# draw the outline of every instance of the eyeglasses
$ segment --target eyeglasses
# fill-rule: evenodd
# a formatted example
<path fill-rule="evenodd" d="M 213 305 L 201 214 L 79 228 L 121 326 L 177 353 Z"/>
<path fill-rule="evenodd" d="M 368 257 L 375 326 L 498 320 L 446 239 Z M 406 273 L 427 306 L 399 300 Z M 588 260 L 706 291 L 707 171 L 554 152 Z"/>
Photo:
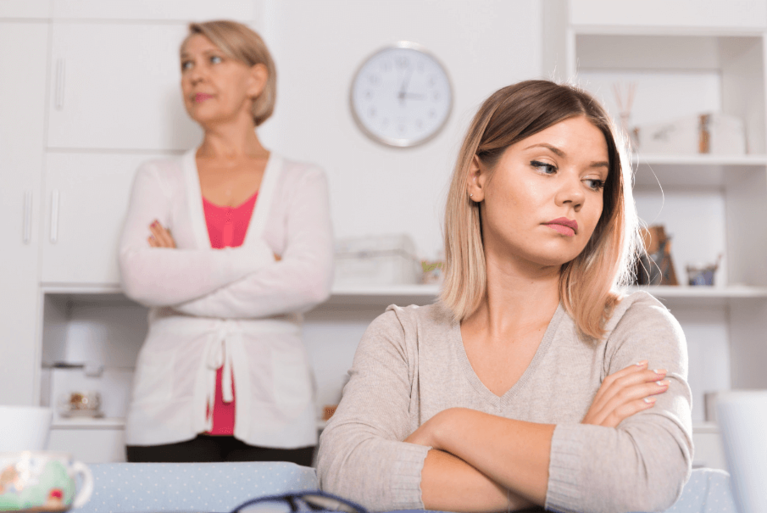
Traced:
<path fill-rule="evenodd" d="M 309 512 L 328 511 L 346 513 L 369 513 L 366 509 L 359 505 L 331 494 L 319 491 L 289 493 L 281 495 L 269 496 L 248 500 L 234 509 L 231 513 L 288 513 Z"/>

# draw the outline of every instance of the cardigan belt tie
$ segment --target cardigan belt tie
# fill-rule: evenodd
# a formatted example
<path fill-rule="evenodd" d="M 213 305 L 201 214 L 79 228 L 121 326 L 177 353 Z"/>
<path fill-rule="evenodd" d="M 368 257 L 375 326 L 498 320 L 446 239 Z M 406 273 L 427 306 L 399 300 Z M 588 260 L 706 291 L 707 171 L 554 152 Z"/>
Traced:
<path fill-rule="evenodd" d="M 217 370 L 223 366 L 222 381 L 222 393 L 224 403 L 231 403 L 234 399 L 232 366 L 231 357 L 231 346 L 233 337 L 240 335 L 239 330 L 233 328 L 230 321 L 220 321 L 219 325 L 212 335 L 213 339 L 209 346 L 207 357 L 208 381 L 206 428 L 208 432 L 213 428 L 213 411 L 215 403 L 216 385 L 216 378 Z"/>

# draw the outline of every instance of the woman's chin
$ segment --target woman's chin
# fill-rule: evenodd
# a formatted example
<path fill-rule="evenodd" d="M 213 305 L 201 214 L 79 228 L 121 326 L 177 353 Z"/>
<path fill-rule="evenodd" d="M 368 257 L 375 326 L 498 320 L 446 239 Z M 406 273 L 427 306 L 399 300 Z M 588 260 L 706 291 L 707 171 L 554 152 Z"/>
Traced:
<path fill-rule="evenodd" d="M 219 125 L 226 122 L 231 119 L 231 117 L 217 110 L 207 109 L 202 106 L 197 108 L 187 109 L 188 114 L 192 120 L 199 124 L 204 129 L 210 126 Z"/>

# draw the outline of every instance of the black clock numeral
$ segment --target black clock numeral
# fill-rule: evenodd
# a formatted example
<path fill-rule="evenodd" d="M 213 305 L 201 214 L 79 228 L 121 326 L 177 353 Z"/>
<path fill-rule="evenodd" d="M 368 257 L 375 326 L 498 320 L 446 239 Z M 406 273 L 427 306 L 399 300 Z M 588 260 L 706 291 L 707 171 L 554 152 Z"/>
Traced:
<path fill-rule="evenodd" d="M 373 85 L 376 85 L 380 83 L 380 76 L 376 74 L 372 74 L 368 76 L 368 78 L 369 82 Z"/>
<path fill-rule="evenodd" d="M 406 69 L 410 66 L 410 61 L 408 57 L 397 57 L 396 62 L 397 67 L 401 69 Z"/>

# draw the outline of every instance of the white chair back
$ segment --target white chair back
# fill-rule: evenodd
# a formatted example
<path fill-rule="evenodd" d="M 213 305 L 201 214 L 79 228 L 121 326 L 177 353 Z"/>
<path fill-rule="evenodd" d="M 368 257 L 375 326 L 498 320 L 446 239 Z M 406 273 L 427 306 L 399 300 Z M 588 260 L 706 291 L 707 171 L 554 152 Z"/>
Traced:
<path fill-rule="evenodd" d="M 767 390 L 749 391 L 728 391 L 719 395 L 717 402 L 717 416 L 722 436 L 724 450 L 731 479 L 735 501 L 740 513 L 760 513 L 767 512 Z"/>

